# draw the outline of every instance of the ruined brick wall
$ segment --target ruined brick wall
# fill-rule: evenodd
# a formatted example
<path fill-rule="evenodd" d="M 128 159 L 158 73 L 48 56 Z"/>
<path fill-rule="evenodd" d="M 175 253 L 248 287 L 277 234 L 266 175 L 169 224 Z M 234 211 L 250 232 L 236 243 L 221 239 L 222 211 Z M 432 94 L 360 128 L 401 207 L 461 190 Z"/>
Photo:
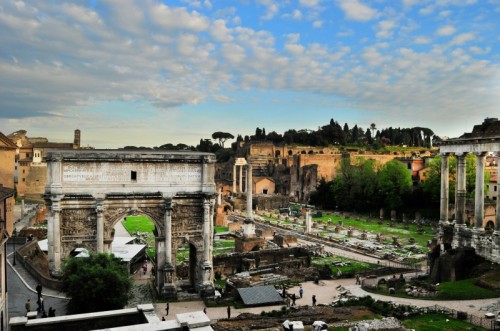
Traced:
<path fill-rule="evenodd" d="M 238 272 L 244 271 L 245 259 L 250 259 L 255 260 L 255 268 L 264 268 L 267 266 L 273 266 L 280 263 L 289 263 L 294 261 L 302 267 L 309 267 L 310 263 L 311 249 L 307 249 L 302 247 L 294 247 L 290 248 L 284 248 L 255 251 L 243 253 L 230 253 L 218 255 L 213 258 L 214 271 L 223 275 L 231 275 Z"/>
<path fill-rule="evenodd" d="M 47 179 L 47 167 L 45 163 L 36 165 L 34 164 L 29 168 L 29 172 L 26 177 L 26 181 L 25 183 L 26 187 L 24 193 L 27 196 L 41 196 L 44 192 Z"/>
<path fill-rule="evenodd" d="M 288 196 L 278 195 L 275 195 L 271 196 L 257 196 L 253 198 L 253 201 L 256 207 L 260 210 L 269 210 L 276 209 L 284 207 L 287 207 L 289 204 L 289 198 Z"/>

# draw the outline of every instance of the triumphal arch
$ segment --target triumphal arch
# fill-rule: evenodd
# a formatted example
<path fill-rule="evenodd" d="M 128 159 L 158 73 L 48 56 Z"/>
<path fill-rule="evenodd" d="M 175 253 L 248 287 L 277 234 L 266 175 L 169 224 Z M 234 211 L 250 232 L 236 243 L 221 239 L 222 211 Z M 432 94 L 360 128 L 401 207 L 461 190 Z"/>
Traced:
<path fill-rule="evenodd" d="M 128 215 L 143 215 L 150 218 L 155 226 L 156 266 L 154 270 L 155 286 L 159 294 L 166 298 L 177 298 L 177 278 L 175 266 L 177 248 L 189 243 L 190 249 L 189 282 L 196 291 L 204 296 L 213 294 L 212 244 L 214 207 L 217 194 L 214 180 L 215 164 L 215 155 L 207 153 L 176 151 L 73 150 L 47 152 L 48 177 L 44 197 L 49 210 L 48 225 L 48 254 L 50 271 L 56 274 L 60 271 L 61 264 L 74 248 L 83 247 L 96 252 L 109 252 L 115 224 Z"/>
<path fill-rule="evenodd" d="M 485 198 L 484 193 L 485 189 L 484 176 L 486 155 L 491 152 L 500 153 L 500 121 L 496 118 L 488 118 L 480 125 L 475 125 L 471 133 L 466 133 L 460 137 L 441 141 L 439 147 L 442 158 L 441 171 L 440 223 L 441 238 L 447 238 L 445 243 L 453 247 L 474 247 L 477 254 L 491 261 L 500 263 L 500 163 L 497 159 L 496 208 L 496 216 L 493 234 L 486 233 L 484 222 Z M 469 152 L 476 155 L 475 193 L 474 204 L 474 225 L 470 228 L 465 225 L 466 214 L 466 156 Z M 456 157 L 456 183 L 455 206 L 455 219 L 450 221 L 449 214 L 449 159 L 452 155 Z M 445 233 L 452 234 L 446 237 Z"/>

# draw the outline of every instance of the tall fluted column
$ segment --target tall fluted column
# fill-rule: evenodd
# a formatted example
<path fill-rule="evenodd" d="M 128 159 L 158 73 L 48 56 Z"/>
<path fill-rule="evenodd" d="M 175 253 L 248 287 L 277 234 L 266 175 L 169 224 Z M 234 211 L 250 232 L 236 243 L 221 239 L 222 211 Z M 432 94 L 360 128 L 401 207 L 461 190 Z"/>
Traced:
<path fill-rule="evenodd" d="M 177 293 L 174 276 L 175 272 L 175 268 L 172 262 L 172 213 L 174 205 L 171 198 L 164 197 L 164 204 L 165 211 L 164 218 L 164 243 L 163 241 L 164 254 L 160 256 L 161 250 L 161 245 L 158 245 L 159 249 L 158 253 L 158 268 L 157 273 L 158 281 L 157 283 L 164 299 L 170 300 L 177 298 Z"/>
<path fill-rule="evenodd" d="M 61 209 L 59 201 L 52 206 L 53 212 L 53 260 L 54 264 L 53 265 L 55 271 L 59 273 L 61 266 L 61 248 L 60 225 L 60 215 Z"/>
<path fill-rule="evenodd" d="M 252 166 L 251 164 L 247 164 L 246 168 L 247 172 L 247 185 L 246 189 L 247 205 L 247 218 L 249 219 L 253 219 L 252 204 L 253 189 L 253 185 L 252 180 L 253 182 L 252 173 Z"/>
<path fill-rule="evenodd" d="M 97 219 L 97 235 L 96 240 L 97 238 L 97 244 L 96 246 L 97 252 L 101 253 L 104 252 L 104 208 L 102 204 L 98 203 L 96 207 Z"/>
<path fill-rule="evenodd" d="M 483 229 L 484 211 L 484 179 L 485 159 L 486 153 L 482 152 L 477 154 L 476 167 L 476 172 L 475 195 L 475 223 L 474 227 L 478 229 Z"/>
<path fill-rule="evenodd" d="M 466 162 L 465 160 L 466 156 L 466 152 L 461 154 L 456 154 L 457 158 L 457 185 L 455 206 L 456 220 L 457 224 L 464 224 L 465 218 L 466 194 Z"/>
<path fill-rule="evenodd" d="M 235 193 L 236 193 L 236 178 L 237 166 L 235 165 L 233 165 L 233 187 L 232 192 Z"/>
<path fill-rule="evenodd" d="M 173 265 L 172 262 L 172 208 L 172 204 L 171 200 L 166 200 L 165 212 L 164 219 L 164 227 L 165 237 L 164 241 L 165 249 L 165 264 L 169 266 L 169 267 Z"/>
<path fill-rule="evenodd" d="M 441 188 L 440 211 L 440 222 L 444 222 L 448 221 L 449 199 L 449 154 L 442 154 L 441 171 Z"/>
<path fill-rule="evenodd" d="M 206 262 L 210 262 L 211 265 L 210 256 L 210 244 L 212 235 L 210 231 L 211 228 L 210 223 L 210 200 L 206 199 L 203 203 L 203 221 L 204 219 L 203 228 L 203 235 L 204 241 L 203 245 L 204 251 L 204 261 Z"/>
<path fill-rule="evenodd" d="M 243 170 L 242 166 L 239 166 L 239 192 L 242 193 L 243 191 Z"/>
<path fill-rule="evenodd" d="M 201 266 L 203 275 L 202 278 L 202 283 L 200 289 L 202 296 L 209 296 L 214 295 L 215 291 L 213 280 L 212 255 L 211 256 L 212 248 L 212 215 L 211 208 L 213 208 L 214 202 L 211 198 L 206 197 L 203 202 L 203 240 L 204 238 L 203 247 L 203 261 Z"/>

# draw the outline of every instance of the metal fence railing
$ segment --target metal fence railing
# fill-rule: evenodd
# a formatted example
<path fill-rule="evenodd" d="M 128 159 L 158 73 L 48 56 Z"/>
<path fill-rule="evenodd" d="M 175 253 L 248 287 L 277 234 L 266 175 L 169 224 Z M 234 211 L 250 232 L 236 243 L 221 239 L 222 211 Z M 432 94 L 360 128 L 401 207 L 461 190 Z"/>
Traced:
<path fill-rule="evenodd" d="M 441 313 L 449 316 L 454 319 L 461 320 L 465 321 L 480 327 L 491 330 L 500 330 L 500 326 L 497 322 L 498 315 L 492 318 L 482 317 L 467 313 L 467 312 L 460 311 L 437 305 L 428 307 L 428 309 L 437 313 Z"/>

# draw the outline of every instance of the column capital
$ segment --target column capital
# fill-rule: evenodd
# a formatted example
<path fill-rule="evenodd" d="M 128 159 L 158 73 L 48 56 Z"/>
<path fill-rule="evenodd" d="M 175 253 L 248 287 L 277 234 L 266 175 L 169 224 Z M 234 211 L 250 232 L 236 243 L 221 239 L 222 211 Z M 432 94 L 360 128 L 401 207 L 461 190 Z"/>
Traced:
<path fill-rule="evenodd" d="M 483 152 L 474 152 L 473 154 L 479 157 L 484 157 L 489 153 L 487 152 L 481 151 Z"/>
<path fill-rule="evenodd" d="M 105 209 L 103 205 L 102 204 L 99 204 L 96 206 L 96 210 L 97 214 L 101 214 L 103 213 Z"/>
<path fill-rule="evenodd" d="M 439 152 L 440 156 L 444 157 L 448 157 L 452 154 L 448 152 L 440 152 L 440 154 Z"/>
<path fill-rule="evenodd" d="M 175 203 L 174 203 L 172 198 L 170 197 L 168 197 L 163 199 L 164 209 L 167 211 L 173 211 L 175 207 Z"/>
<path fill-rule="evenodd" d="M 469 153 L 470 152 L 456 152 L 455 155 L 456 157 L 460 157 L 462 158 L 466 157 Z"/>

